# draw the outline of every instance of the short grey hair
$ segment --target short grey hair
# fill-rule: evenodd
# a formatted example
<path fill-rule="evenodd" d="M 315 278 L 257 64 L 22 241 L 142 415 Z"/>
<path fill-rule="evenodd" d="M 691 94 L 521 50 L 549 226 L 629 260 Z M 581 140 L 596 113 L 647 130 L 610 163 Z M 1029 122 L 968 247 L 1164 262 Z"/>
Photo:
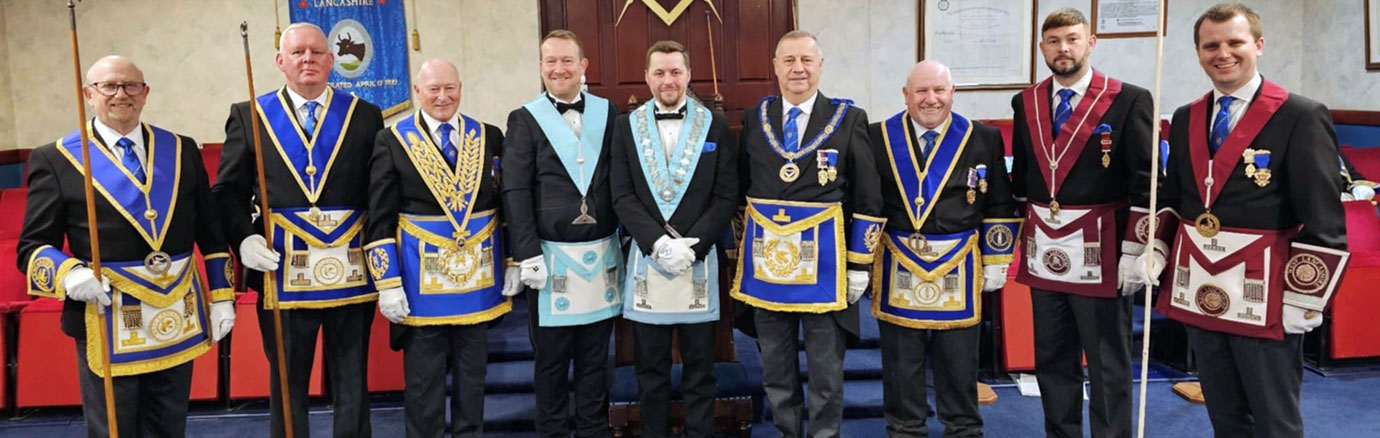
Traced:
<path fill-rule="evenodd" d="M 322 34 L 324 38 L 325 34 L 323 29 L 313 23 L 305 22 L 295 22 L 290 24 L 287 28 L 283 29 L 278 42 L 279 51 L 284 46 L 287 35 L 293 30 L 303 28 L 307 28 L 314 29 Z"/>

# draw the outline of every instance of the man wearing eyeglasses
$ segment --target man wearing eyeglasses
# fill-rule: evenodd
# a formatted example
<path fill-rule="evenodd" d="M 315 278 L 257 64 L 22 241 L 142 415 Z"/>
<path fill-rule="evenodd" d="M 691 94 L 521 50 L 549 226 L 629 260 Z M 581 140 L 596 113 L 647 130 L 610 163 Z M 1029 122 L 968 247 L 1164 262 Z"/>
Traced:
<path fill-rule="evenodd" d="M 345 92 L 336 91 L 326 83 L 335 61 L 321 29 L 310 23 L 294 23 L 284 30 L 275 59 L 286 80 L 286 87 L 256 97 L 258 114 L 251 114 L 248 101 L 233 104 L 226 125 L 226 136 L 218 178 L 212 189 L 225 216 L 227 241 L 237 244 L 239 258 L 248 269 L 248 285 L 261 293 L 259 319 L 264 349 L 270 363 L 277 363 L 271 308 L 282 308 L 282 334 L 286 359 L 294 436 L 308 436 L 307 395 L 317 336 L 321 335 L 335 414 L 332 431 L 335 436 L 368 436 L 370 432 L 366 373 L 369 335 L 377 292 L 369 278 L 363 254 L 364 213 L 368 197 L 368 162 L 376 133 L 384 127 L 379 107 Z M 250 117 L 259 117 L 264 170 L 273 236 L 271 249 L 263 233 L 263 212 L 258 212 L 258 183 Z M 270 428 L 274 437 L 284 435 L 278 372 L 270 370 Z"/>
<path fill-rule="evenodd" d="M 227 249 L 201 157 L 195 141 L 139 120 L 150 89 L 138 67 L 124 57 L 110 56 L 97 61 L 88 72 L 84 94 L 96 117 L 88 123 L 91 173 L 94 185 L 101 268 L 100 279 L 87 264 L 92 258 L 84 185 L 82 136 L 75 130 L 60 140 L 34 149 L 29 161 L 27 206 L 18 248 L 19 269 L 27 274 L 29 295 L 65 300 L 60 324 L 64 333 L 75 338 L 83 409 L 88 435 L 99 438 L 108 434 L 103 382 L 104 359 L 109 359 L 119 428 L 125 437 L 184 436 L 193 361 L 228 333 L 235 321 Z M 193 246 L 199 247 L 205 261 L 205 282 L 194 267 Z M 107 315 L 107 339 L 98 337 L 96 313 Z M 70 251 L 61 250 L 65 238 Z"/>

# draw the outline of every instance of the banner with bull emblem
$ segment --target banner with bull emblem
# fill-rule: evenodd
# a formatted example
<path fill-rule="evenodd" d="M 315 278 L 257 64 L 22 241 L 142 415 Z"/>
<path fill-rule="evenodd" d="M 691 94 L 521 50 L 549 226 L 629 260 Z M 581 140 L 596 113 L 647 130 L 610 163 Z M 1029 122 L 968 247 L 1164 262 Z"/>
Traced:
<path fill-rule="evenodd" d="M 380 107 L 385 118 L 410 107 L 410 81 L 405 13 L 402 0 L 287 0 L 291 22 L 307 22 L 319 26 L 326 34 L 328 48 L 334 56 L 334 63 L 328 83 L 337 90 L 348 92 Z"/>

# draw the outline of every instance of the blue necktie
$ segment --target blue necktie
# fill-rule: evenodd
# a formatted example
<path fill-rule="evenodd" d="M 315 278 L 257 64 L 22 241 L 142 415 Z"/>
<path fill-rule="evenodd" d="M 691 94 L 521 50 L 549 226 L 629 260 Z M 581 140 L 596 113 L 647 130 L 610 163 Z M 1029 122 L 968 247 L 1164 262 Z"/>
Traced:
<path fill-rule="evenodd" d="M 454 128 L 450 123 L 443 123 L 438 127 L 442 153 L 446 158 L 452 169 L 455 167 L 458 155 L 458 150 L 451 138 L 451 134 Z"/>
<path fill-rule="evenodd" d="M 1214 119 L 1210 145 L 1210 152 L 1214 154 L 1222 145 L 1226 140 L 1231 130 L 1230 125 L 1230 113 L 1231 103 L 1236 99 L 1231 96 L 1223 96 L 1218 99 L 1220 108 Z"/>
<path fill-rule="evenodd" d="M 309 138 L 314 134 L 316 123 L 316 111 L 319 105 L 320 104 L 314 101 L 310 101 L 306 103 L 307 109 L 307 115 L 302 124 L 306 132 L 306 134 Z"/>
<path fill-rule="evenodd" d="M 143 183 L 146 177 L 142 164 L 134 150 L 134 144 L 130 139 L 122 137 L 115 144 L 123 149 L 122 160 L 123 166 L 136 178 L 138 182 Z"/>
<path fill-rule="evenodd" d="M 785 140 L 785 149 L 790 152 L 794 152 L 799 150 L 799 135 L 797 132 L 797 127 L 796 118 L 804 112 L 800 108 L 795 107 L 788 110 L 788 116 L 783 128 L 783 133 Z"/>
<path fill-rule="evenodd" d="M 1062 127 L 1072 114 L 1072 109 L 1070 101 L 1075 93 L 1072 89 L 1066 88 L 1061 90 L 1057 93 L 1060 100 L 1054 112 L 1053 129 L 1053 137 L 1056 138 L 1058 137 Z"/>
<path fill-rule="evenodd" d="M 927 158 L 928 156 L 933 150 L 938 133 L 932 130 L 926 132 L 921 136 L 924 141 L 924 145 L 922 149 L 922 157 Z"/>

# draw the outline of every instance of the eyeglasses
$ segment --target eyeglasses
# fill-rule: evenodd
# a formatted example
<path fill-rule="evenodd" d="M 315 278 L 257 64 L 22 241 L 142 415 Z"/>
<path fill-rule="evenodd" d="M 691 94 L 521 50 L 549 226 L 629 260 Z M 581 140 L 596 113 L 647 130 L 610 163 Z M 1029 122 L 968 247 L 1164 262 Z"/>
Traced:
<path fill-rule="evenodd" d="M 144 94 L 147 89 L 147 84 L 142 82 L 130 82 L 126 83 L 120 82 L 98 82 L 90 84 L 90 86 L 105 96 L 115 96 L 121 88 L 129 96 L 138 96 Z"/>

